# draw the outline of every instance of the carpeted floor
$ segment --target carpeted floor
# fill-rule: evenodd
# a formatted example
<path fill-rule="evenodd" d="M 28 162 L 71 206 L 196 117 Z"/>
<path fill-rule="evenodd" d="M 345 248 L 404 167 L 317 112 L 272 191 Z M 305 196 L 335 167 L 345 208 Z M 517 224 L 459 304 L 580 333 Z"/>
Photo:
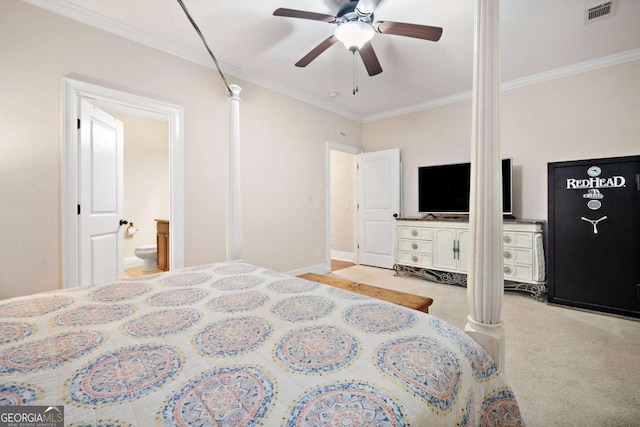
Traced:
<path fill-rule="evenodd" d="M 527 294 L 506 292 L 503 302 L 503 320 L 506 333 L 506 361 L 505 374 L 518 399 L 526 425 L 530 427 L 572 426 L 581 427 L 623 427 L 640 426 L 640 322 L 540 303 Z M 458 286 L 438 284 L 410 276 L 395 277 L 392 270 L 357 265 L 331 273 L 336 277 L 434 298 L 429 313 L 464 329 L 467 313 L 466 289 Z"/>

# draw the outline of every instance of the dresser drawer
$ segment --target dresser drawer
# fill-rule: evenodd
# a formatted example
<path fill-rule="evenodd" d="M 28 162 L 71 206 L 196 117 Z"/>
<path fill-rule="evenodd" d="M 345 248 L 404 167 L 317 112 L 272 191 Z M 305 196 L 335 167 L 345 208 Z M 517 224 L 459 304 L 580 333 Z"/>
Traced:
<path fill-rule="evenodd" d="M 519 248 L 509 247 L 505 245 L 503 252 L 504 263 L 512 263 L 525 264 L 532 265 L 533 261 L 533 251 L 530 249 Z"/>
<path fill-rule="evenodd" d="M 411 239 L 428 240 L 432 240 L 433 233 L 431 228 L 414 227 L 400 226 L 398 229 L 398 237 L 401 239 Z"/>
<path fill-rule="evenodd" d="M 503 239 L 504 247 L 509 247 L 532 248 L 533 246 L 533 235 L 530 233 L 508 232 L 503 232 Z"/>
<path fill-rule="evenodd" d="M 397 262 L 406 265 L 418 266 L 427 268 L 431 267 L 432 263 L 432 258 L 431 254 L 418 253 L 416 252 L 399 251 L 398 253 Z"/>
<path fill-rule="evenodd" d="M 432 242 L 423 240 L 415 240 L 399 239 L 399 250 L 404 251 L 410 251 L 428 254 L 432 254 Z"/>
<path fill-rule="evenodd" d="M 510 280 L 515 281 L 522 280 L 531 281 L 533 276 L 532 273 L 532 266 L 528 265 L 519 265 L 504 263 L 504 280 Z"/>

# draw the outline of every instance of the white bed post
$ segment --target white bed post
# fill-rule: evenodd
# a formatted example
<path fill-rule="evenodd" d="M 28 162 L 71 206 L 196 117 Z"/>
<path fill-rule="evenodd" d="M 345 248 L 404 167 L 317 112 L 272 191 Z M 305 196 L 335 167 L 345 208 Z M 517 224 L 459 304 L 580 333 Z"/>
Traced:
<path fill-rule="evenodd" d="M 229 98 L 230 102 L 230 124 L 229 157 L 229 177 L 228 200 L 227 223 L 227 261 L 237 261 L 242 259 L 242 239 L 241 216 L 240 165 L 240 128 L 239 124 L 240 112 L 240 99 L 239 95 L 241 90 L 240 86 L 233 84 L 230 87 L 232 94 Z"/>
<path fill-rule="evenodd" d="M 499 58 L 499 0 L 475 0 L 475 38 L 473 78 L 471 163 L 470 228 L 468 283 L 467 293 L 469 313 L 465 331 L 485 349 L 497 363 L 499 370 L 504 370 L 505 349 L 505 333 L 501 319 L 503 294 L 503 262 L 502 231 L 501 162 L 499 128 L 500 63 Z"/>

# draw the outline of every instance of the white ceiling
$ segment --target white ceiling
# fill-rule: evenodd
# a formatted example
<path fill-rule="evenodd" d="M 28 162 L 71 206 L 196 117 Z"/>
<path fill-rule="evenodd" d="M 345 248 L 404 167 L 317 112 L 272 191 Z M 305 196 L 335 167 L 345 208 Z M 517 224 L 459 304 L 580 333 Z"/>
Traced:
<path fill-rule="evenodd" d="M 372 42 L 384 72 L 369 78 L 360 61 L 358 65 L 358 94 L 352 95 L 353 63 L 352 54 L 337 42 L 305 68 L 294 67 L 297 61 L 319 43 L 333 33 L 336 25 L 314 21 L 273 16 L 273 11 L 280 7 L 335 15 L 343 0 L 183 0 L 232 83 L 235 76 L 356 119 L 365 121 L 469 96 L 472 84 L 474 0 L 382 0 L 375 11 L 375 19 L 443 27 L 441 41 L 433 42 L 377 33 Z M 501 0 L 501 64 L 502 82 L 514 84 L 557 74 L 562 70 L 574 72 L 606 64 L 640 59 L 640 0 L 617 0 L 614 15 L 585 25 L 583 12 L 605 0 Z M 213 63 L 196 33 L 176 0 L 23 0 L 36 5 L 211 67 Z M 329 97 L 333 91 L 338 97 Z"/>

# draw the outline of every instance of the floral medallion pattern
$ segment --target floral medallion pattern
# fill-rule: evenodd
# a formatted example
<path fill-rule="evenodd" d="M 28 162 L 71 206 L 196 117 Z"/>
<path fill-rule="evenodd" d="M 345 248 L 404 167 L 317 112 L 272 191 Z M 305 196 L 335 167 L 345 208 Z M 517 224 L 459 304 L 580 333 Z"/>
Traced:
<path fill-rule="evenodd" d="M 460 330 L 454 327 L 448 323 L 436 318 L 432 322 L 434 329 L 444 336 L 448 338 L 456 344 L 471 364 L 474 376 L 478 379 L 485 379 L 489 378 L 493 375 L 498 373 L 498 369 L 497 365 L 480 345 L 468 335 Z"/>
<path fill-rule="evenodd" d="M 99 288 L 87 295 L 88 299 L 99 302 L 116 302 L 130 299 L 143 294 L 150 290 L 150 285 L 143 283 L 114 283 L 116 284 L 107 285 Z"/>
<path fill-rule="evenodd" d="M 302 321 L 316 320 L 326 316 L 334 310 L 335 304 L 329 299 L 319 296 L 312 295 L 310 296 L 304 296 L 292 297 L 282 300 L 273 307 L 272 312 L 278 316 L 286 320 L 295 322 Z"/>
<path fill-rule="evenodd" d="M 406 418 L 399 403 L 385 391 L 365 383 L 357 382 L 349 382 L 347 383 L 336 383 L 318 387 L 301 396 L 291 411 L 286 423 L 286 427 L 303 426 L 315 427 L 326 426 L 390 426 L 400 427 L 410 425 Z"/>
<path fill-rule="evenodd" d="M 274 282 L 268 285 L 268 288 L 273 291 L 279 293 L 298 293 L 311 291 L 316 289 L 321 286 L 317 283 L 308 281 L 296 278 L 289 278 Z"/>
<path fill-rule="evenodd" d="M 255 276 L 243 275 L 228 277 L 215 281 L 212 285 L 212 287 L 219 290 L 230 291 L 244 290 L 256 287 L 257 286 L 264 282 L 264 279 Z"/>
<path fill-rule="evenodd" d="M 458 360 L 451 351 L 431 338 L 417 337 L 412 338 L 408 337 L 390 341 L 382 346 L 378 351 L 377 364 L 382 372 L 401 381 L 410 390 L 425 400 L 434 411 L 443 413 L 451 409 L 459 392 L 461 373 Z"/>
<path fill-rule="evenodd" d="M 315 374 L 319 374 L 343 368 L 352 363 L 359 351 L 359 345 L 355 338 L 337 327 L 329 326 L 319 326 L 295 330 L 288 333 L 275 347 L 275 357 L 289 369 L 295 372 Z"/>
<path fill-rule="evenodd" d="M 164 277 L 159 281 L 162 285 L 175 287 L 188 286 L 193 286 L 201 284 L 206 282 L 211 279 L 211 276 L 207 274 L 199 272 L 191 272 L 189 273 L 184 273 L 176 274 Z"/>
<path fill-rule="evenodd" d="M 210 294 L 205 290 L 197 288 L 193 289 L 189 289 L 177 289 L 160 292 L 147 298 L 146 302 L 151 305 L 156 306 L 180 306 L 193 304 L 203 299 Z"/>
<path fill-rule="evenodd" d="M 395 332 L 412 327 L 416 318 L 414 313 L 408 310 L 389 304 L 375 303 L 365 304 L 352 306 L 345 312 L 344 317 L 347 322 L 367 332 L 382 333 Z"/>
<path fill-rule="evenodd" d="M 45 296 L 43 297 L 38 297 L 25 300 L 20 300 L 0 305 L 0 316 L 7 317 L 35 317 L 44 315 L 68 306 L 73 302 L 73 298 L 62 296 Z"/>
<path fill-rule="evenodd" d="M 79 326 L 98 325 L 120 320 L 134 313 L 135 309 L 133 305 L 127 304 L 113 304 L 109 305 L 87 305 L 76 308 L 60 314 L 55 317 L 54 323 L 59 326 Z"/>
<path fill-rule="evenodd" d="M 259 268 L 252 265 L 241 263 L 232 263 L 224 265 L 215 268 L 215 273 L 234 275 L 252 273 L 254 272 Z"/>
<path fill-rule="evenodd" d="M 272 328 L 264 319 L 257 317 L 248 317 L 230 318 L 213 323 L 208 326 L 196 336 L 194 342 L 197 348 L 204 354 L 218 356 L 229 356 L 249 352 L 253 350 L 265 341 L 271 334 Z"/>
<path fill-rule="evenodd" d="M 20 340 L 30 335 L 34 332 L 34 327 L 28 323 L 20 322 L 0 322 L 0 344 L 2 344 Z"/>
<path fill-rule="evenodd" d="M 20 384 L 0 384 L 0 406 L 17 406 L 36 405 L 38 394 L 43 394 L 36 386 Z"/>
<path fill-rule="evenodd" d="M 127 401 L 135 399 L 156 389 L 174 376 L 181 366 L 181 359 L 177 351 L 169 347 L 152 345 L 140 345 L 122 348 L 108 353 L 101 356 L 76 372 L 71 378 L 66 387 L 69 397 L 72 402 L 90 406 L 116 402 Z"/>
<path fill-rule="evenodd" d="M 194 379 L 188 383 L 168 400 L 162 411 L 162 426 L 215 426 L 226 427 L 255 426 L 260 425 L 263 418 L 273 403 L 276 393 L 273 380 L 260 367 L 246 366 L 220 368 L 206 373 Z"/>
<path fill-rule="evenodd" d="M 257 291 L 250 291 L 246 292 L 242 292 L 225 295 L 213 299 L 207 304 L 213 309 L 217 311 L 229 313 L 246 311 L 251 310 L 263 305 L 269 298 L 267 294 Z"/>
<path fill-rule="evenodd" d="M 199 320 L 201 316 L 199 312 L 193 309 L 169 309 L 160 311 L 149 313 L 135 319 L 133 319 L 123 325 L 123 329 L 127 334 L 137 337 L 157 337 L 175 334 L 183 331 L 189 328 Z"/>
<path fill-rule="evenodd" d="M 480 426 L 485 427 L 498 427 L 507 426 L 511 427 L 524 426 L 520 411 L 514 393 L 510 390 L 505 388 L 497 391 L 485 398 L 482 405 L 482 416 L 480 422 Z"/>
<path fill-rule="evenodd" d="M 84 355 L 96 348 L 103 342 L 104 336 L 99 331 L 79 331 L 62 333 L 54 336 L 25 343 L 0 352 L 0 373 L 28 372 L 40 369 L 54 368 L 66 362 Z"/>

